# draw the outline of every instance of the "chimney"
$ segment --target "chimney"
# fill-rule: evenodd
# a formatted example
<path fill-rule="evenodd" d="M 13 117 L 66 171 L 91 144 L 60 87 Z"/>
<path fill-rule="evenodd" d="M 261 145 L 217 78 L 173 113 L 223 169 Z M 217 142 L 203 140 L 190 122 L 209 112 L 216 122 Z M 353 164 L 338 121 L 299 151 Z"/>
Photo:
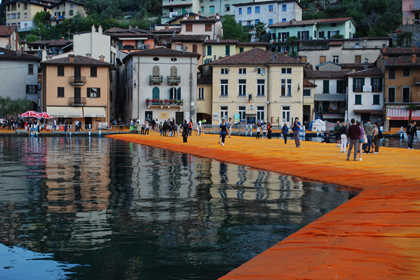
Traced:
<path fill-rule="evenodd" d="M 415 52 L 413 55 L 412 53 L 412 62 L 413 64 L 417 63 L 416 56 Z"/>
<path fill-rule="evenodd" d="M 284 54 L 286 56 L 288 56 L 288 51 L 285 51 Z"/>
<path fill-rule="evenodd" d="M 382 53 L 386 53 L 387 49 L 386 46 L 383 46 L 382 49 Z"/>
<path fill-rule="evenodd" d="M 196 14 L 195 16 L 195 20 L 199 20 L 199 14 Z"/>
<path fill-rule="evenodd" d="M 11 26 L 8 26 L 8 34 L 11 34 Z"/>
<path fill-rule="evenodd" d="M 184 14 L 183 16 L 183 20 L 187 20 L 188 19 L 187 14 Z"/>
<path fill-rule="evenodd" d="M 412 46 L 412 52 L 415 53 L 416 53 L 416 47 L 414 46 Z"/>
<path fill-rule="evenodd" d="M 75 55 L 74 54 L 70 54 L 68 55 L 69 59 L 69 62 L 73 63 L 75 58 Z"/>
<path fill-rule="evenodd" d="M 137 24 L 135 27 L 137 30 L 139 28 Z"/>
<path fill-rule="evenodd" d="M 364 70 L 367 70 L 368 68 L 368 60 L 366 57 L 364 60 Z"/>
<path fill-rule="evenodd" d="M 96 30 L 95 25 L 92 25 L 92 29 L 91 27 L 92 33 L 96 32 Z"/>
<path fill-rule="evenodd" d="M 99 34 L 101 35 L 103 31 L 103 29 L 101 25 L 99 25 L 98 30 Z"/>
<path fill-rule="evenodd" d="M 104 55 L 100 55 L 99 57 L 100 61 L 104 61 L 105 56 Z"/>
<path fill-rule="evenodd" d="M 84 54 L 89 58 L 91 57 L 91 54 L 89 53 Z"/>
<path fill-rule="evenodd" d="M 216 13 L 216 19 L 220 19 L 220 17 L 219 13 Z"/>
<path fill-rule="evenodd" d="M 169 29 L 169 24 L 167 23 L 164 24 L 164 29 L 167 30 Z"/>

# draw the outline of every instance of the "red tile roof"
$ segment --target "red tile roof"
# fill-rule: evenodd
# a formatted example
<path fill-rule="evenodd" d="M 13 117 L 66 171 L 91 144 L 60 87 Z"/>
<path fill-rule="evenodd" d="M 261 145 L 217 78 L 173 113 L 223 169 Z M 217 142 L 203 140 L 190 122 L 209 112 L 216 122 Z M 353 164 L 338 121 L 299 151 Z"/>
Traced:
<path fill-rule="evenodd" d="M 41 62 L 41 65 L 81 65 L 88 66 L 92 65 L 96 66 L 113 67 L 113 64 L 109 63 L 99 60 L 83 56 L 76 55 L 74 58 L 74 62 L 70 62 L 68 57 L 53 59 Z"/>
<path fill-rule="evenodd" d="M 329 44 L 331 46 L 339 46 L 343 45 L 343 41 L 330 41 Z"/>
<path fill-rule="evenodd" d="M 208 37 L 208 35 L 176 35 L 170 40 L 173 42 L 204 42 Z"/>
<path fill-rule="evenodd" d="M 228 56 L 214 61 L 208 64 L 213 65 L 233 65 L 237 64 L 248 65 L 261 65 L 266 64 L 264 65 L 275 64 L 295 64 L 304 66 L 305 63 L 295 58 L 288 56 L 283 55 L 269 51 L 256 48 L 231 56 Z"/>
<path fill-rule="evenodd" d="M 381 69 L 379 68 L 369 68 L 369 69 L 357 71 L 355 72 L 351 72 L 346 75 L 348 76 L 383 76 L 383 73 Z"/>
<path fill-rule="evenodd" d="M 0 37 L 8 37 L 18 28 L 15 26 L 0 25 Z M 10 34 L 9 31 L 9 26 L 10 28 Z"/>
<path fill-rule="evenodd" d="M 383 59 L 384 63 L 384 64 L 386 67 L 397 66 L 420 66 L 420 59 L 418 58 L 416 58 L 416 62 L 414 63 L 412 62 L 412 58 L 410 57 L 405 57 L 401 58 L 387 58 Z"/>
<path fill-rule="evenodd" d="M 311 25 L 319 23 L 336 23 L 345 22 L 352 19 L 351 17 L 345 17 L 343 18 L 337 18 L 323 19 L 307 20 L 292 22 L 294 21 L 284 22 L 279 22 L 269 26 L 270 27 L 281 27 L 294 26 L 307 25 Z"/>
<path fill-rule="evenodd" d="M 305 70 L 305 78 L 308 79 L 341 79 L 345 78 L 346 74 L 350 72 L 351 71 L 321 71 L 309 70 Z"/>
<path fill-rule="evenodd" d="M 303 86 L 306 87 L 317 87 L 317 86 L 316 84 L 309 81 L 307 79 L 303 79 Z"/>
<path fill-rule="evenodd" d="M 387 47 L 385 50 L 385 52 L 384 53 L 382 48 L 381 51 L 381 52 L 386 55 L 399 54 L 411 54 L 413 53 L 413 49 L 412 47 L 406 48 L 402 48 L 398 47 L 394 48 Z M 416 54 L 419 54 L 420 52 L 420 47 L 415 47 L 414 50 Z"/>
<path fill-rule="evenodd" d="M 208 40 L 203 44 L 235 44 L 239 43 L 239 40 L 235 39 L 221 39 L 219 40 Z"/>
<path fill-rule="evenodd" d="M 239 41 L 238 46 L 266 46 L 270 44 L 267 42 L 240 42 Z"/>
<path fill-rule="evenodd" d="M 24 61 L 39 61 L 40 59 L 36 56 L 21 52 L 19 57 L 19 54 L 17 51 L 15 51 L 0 47 L 0 60 L 6 60 L 11 61 L 15 60 Z"/>
<path fill-rule="evenodd" d="M 199 59 L 201 55 L 197 53 L 179 51 L 167 48 L 155 48 L 153 49 L 152 49 L 131 53 L 123 59 L 124 63 L 129 57 L 136 56 L 154 56 L 158 57 L 160 56 L 181 57 L 197 57 L 197 59 Z"/>
<path fill-rule="evenodd" d="M 343 71 L 344 69 L 355 68 L 362 68 L 363 70 L 364 66 L 364 63 L 339 63 L 340 66 L 341 64 Z M 373 63 L 368 63 L 368 68 L 374 68 L 375 66 L 375 64 Z"/>
<path fill-rule="evenodd" d="M 45 40 L 41 41 L 37 41 L 29 43 L 27 44 L 30 45 L 36 45 L 53 46 L 65 46 L 73 42 L 72 40 Z"/>

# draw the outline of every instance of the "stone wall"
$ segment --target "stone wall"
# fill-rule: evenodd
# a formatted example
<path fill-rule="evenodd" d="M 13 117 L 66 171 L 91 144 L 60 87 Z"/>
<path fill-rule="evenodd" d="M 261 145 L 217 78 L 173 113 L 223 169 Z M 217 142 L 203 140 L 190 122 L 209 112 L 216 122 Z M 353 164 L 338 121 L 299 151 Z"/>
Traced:
<path fill-rule="evenodd" d="M 420 47 L 420 24 L 410 24 L 406 25 L 401 25 L 397 28 L 396 32 L 394 32 L 389 35 L 393 40 L 393 44 L 397 45 L 397 39 L 398 33 L 403 32 L 411 32 L 413 33 L 412 42 L 412 46 L 416 46 L 416 45 Z"/>

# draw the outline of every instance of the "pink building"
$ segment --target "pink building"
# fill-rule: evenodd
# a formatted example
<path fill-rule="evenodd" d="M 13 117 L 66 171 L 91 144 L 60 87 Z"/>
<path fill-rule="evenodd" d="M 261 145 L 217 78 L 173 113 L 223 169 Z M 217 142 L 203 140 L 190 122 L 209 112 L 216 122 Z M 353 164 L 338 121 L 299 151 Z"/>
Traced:
<path fill-rule="evenodd" d="M 420 0 L 403 0 L 402 3 L 402 7 L 403 19 L 402 17 L 403 24 L 419 24 L 420 6 Z"/>

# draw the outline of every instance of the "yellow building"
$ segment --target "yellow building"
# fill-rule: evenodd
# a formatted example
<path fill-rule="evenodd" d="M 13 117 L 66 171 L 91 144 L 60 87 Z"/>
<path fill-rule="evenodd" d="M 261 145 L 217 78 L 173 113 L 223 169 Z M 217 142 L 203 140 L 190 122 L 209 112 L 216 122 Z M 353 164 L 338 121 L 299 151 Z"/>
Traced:
<path fill-rule="evenodd" d="M 211 124 L 212 122 L 212 77 L 211 73 L 207 73 L 197 79 L 197 121 L 201 120 L 205 120 L 204 124 Z"/>
<path fill-rule="evenodd" d="M 18 27 L 18 31 L 26 31 L 30 30 L 35 27 L 33 19 L 36 13 L 44 11 L 46 12 L 50 11 L 50 6 L 54 5 L 57 2 L 51 1 L 25 1 L 13 0 L 4 4 L 6 15 L 6 25 L 14 25 Z"/>
<path fill-rule="evenodd" d="M 113 97 L 109 95 L 110 89 L 109 70 L 113 65 L 102 60 L 98 60 L 83 56 L 76 56 L 69 53 L 68 57 L 49 60 L 42 62 L 43 72 L 42 110 L 58 119 L 58 123 L 62 125 L 66 121 L 72 124 L 76 120 L 81 121 L 84 127 L 90 124 L 95 128 L 99 125 L 110 123 L 109 115 L 110 101 Z"/>
<path fill-rule="evenodd" d="M 255 48 L 248 51 L 214 61 L 209 64 L 212 69 L 212 123 L 218 123 L 223 119 L 231 118 L 242 123 L 255 123 L 259 121 L 267 121 L 279 126 L 285 123 L 292 124 L 292 118 L 297 117 L 302 120 L 303 110 L 303 70 L 305 63 L 295 58 Z"/>
<path fill-rule="evenodd" d="M 316 84 L 311 82 L 306 79 L 304 79 L 303 84 L 303 120 L 302 118 L 303 124 L 304 124 L 308 123 L 314 120 L 313 118 L 314 108 L 314 97 Z"/>
<path fill-rule="evenodd" d="M 71 18 L 76 15 L 79 14 L 84 18 L 86 14 L 84 8 L 84 4 L 79 2 L 68 0 L 63 0 L 52 6 L 51 7 L 51 25 L 55 25 L 65 20 L 63 19 L 67 19 Z"/>
<path fill-rule="evenodd" d="M 253 48 L 259 48 L 265 51 L 268 47 L 268 42 L 239 42 L 239 40 L 233 39 L 227 39 L 225 40 L 207 40 L 204 44 L 204 51 L 203 56 L 204 54 L 203 60 L 205 64 L 220 58 L 227 56 L 231 56 L 242 52 L 247 51 Z"/>

